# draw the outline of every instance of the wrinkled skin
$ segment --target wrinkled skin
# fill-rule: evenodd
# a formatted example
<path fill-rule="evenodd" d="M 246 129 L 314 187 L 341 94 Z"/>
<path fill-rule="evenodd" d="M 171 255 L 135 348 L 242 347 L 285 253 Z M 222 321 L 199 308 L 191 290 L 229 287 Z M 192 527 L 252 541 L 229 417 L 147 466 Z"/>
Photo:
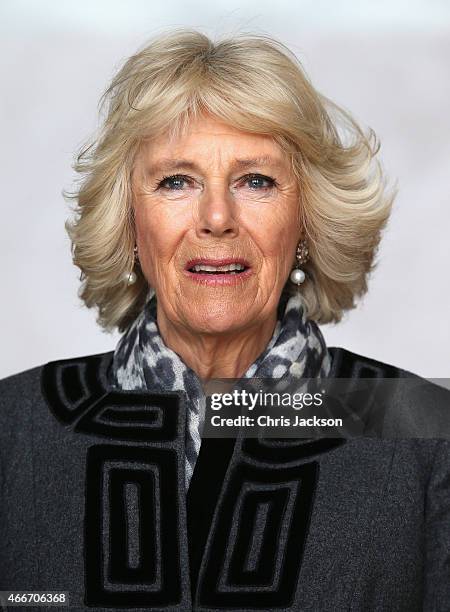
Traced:
<path fill-rule="evenodd" d="M 202 378 L 240 376 L 264 349 L 272 335 L 276 321 L 276 311 L 281 293 L 295 261 L 295 248 L 302 234 L 299 219 L 299 189 L 287 156 L 269 136 L 243 132 L 206 115 L 191 123 L 185 136 L 170 140 L 166 135 L 146 143 L 135 164 L 133 180 L 136 238 L 141 268 L 150 285 L 155 288 L 158 304 L 157 319 L 160 332 L 167 346 L 179 354 L 188 365 Z M 207 258 L 244 257 L 250 264 L 250 275 L 230 285 L 195 282 L 184 269 L 188 261 L 196 257 Z M 260 160 L 247 165 L 241 160 Z M 180 159 L 191 163 L 179 165 Z"/>

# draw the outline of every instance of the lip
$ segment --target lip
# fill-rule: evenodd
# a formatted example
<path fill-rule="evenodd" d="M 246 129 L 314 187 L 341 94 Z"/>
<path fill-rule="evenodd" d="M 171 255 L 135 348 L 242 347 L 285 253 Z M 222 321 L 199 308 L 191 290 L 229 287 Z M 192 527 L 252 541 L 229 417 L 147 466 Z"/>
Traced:
<path fill-rule="evenodd" d="M 201 285 L 210 287 L 219 286 L 236 286 L 241 284 L 254 274 L 248 260 L 241 258 L 231 258 L 215 259 L 197 258 L 188 261 L 185 266 L 184 275 L 196 283 Z M 198 265 L 222 266 L 231 264 L 236 263 L 245 266 L 246 269 L 242 272 L 233 274 L 225 273 L 208 274 L 189 271 L 193 266 Z"/>
<path fill-rule="evenodd" d="M 221 259 L 199 258 L 195 258 L 197 259 L 192 259 L 186 262 L 185 270 L 188 270 L 194 266 L 202 264 L 206 265 L 215 266 L 221 266 L 228 265 L 234 263 L 240 264 L 246 266 L 244 267 L 250 268 L 250 263 L 246 259 L 242 258 L 225 258 Z"/>

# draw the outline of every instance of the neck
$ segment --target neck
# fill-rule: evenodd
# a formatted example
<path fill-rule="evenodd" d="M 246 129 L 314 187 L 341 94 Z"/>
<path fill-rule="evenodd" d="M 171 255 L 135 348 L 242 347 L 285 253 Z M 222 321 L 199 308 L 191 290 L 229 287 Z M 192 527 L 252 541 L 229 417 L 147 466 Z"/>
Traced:
<path fill-rule="evenodd" d="M 276 312 L 268 319 L 255 326 L 227 334 L 194 334 L 180 326 L 170 323 L 158 306 L 157 311 L 158 328 L 165 345 L 178 354 L 185 364 L 193 370 L 203 383 L 212 378 L 240 378 L 264 350 L 272 337 L 277 320 Z"/>

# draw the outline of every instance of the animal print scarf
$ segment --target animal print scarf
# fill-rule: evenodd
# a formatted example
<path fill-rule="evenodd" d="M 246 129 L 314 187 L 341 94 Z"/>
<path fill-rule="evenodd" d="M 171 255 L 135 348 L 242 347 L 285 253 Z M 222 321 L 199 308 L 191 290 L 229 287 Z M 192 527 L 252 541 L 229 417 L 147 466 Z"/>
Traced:
<path fill-rule="evenodd" d="M 156 297 L 154 290 L 150 290 L 146 304 L 140 314 L 120 339 L 114 353 L 111 373 L 112 377 L 112 385 L 124 390 L 146 389 L 151 392 L 183 391 L 187 394 L 189 412 L 186 433 L 186 491 L 188 488 L 201 444 L 202 416 L 201 406 L 205 405 L 205 394 L 200 380 L 194 371 L 187 366 L 176 353 L 166 346 L 159 333 L 156 317 Z M 324 339 L 316 323 L 306 318 L 301 293 L 289 297 L 283 294 L 278 307 L 278 319 L 271 339 L 265 349 L 241 378 L 271 378 L 280 379 L 286 377 L 306 378 L 327 377 L 330 371 L 331 361 Z"/>

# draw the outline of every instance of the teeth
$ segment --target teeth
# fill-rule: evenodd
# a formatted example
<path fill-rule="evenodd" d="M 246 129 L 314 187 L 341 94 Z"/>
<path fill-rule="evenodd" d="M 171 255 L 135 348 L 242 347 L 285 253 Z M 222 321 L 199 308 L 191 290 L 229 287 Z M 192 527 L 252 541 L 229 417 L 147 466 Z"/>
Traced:
<path fill-rule="evenodd" d="M 193 266 L 193 270 L 197 272 L 225 272 L 240 271 L 244 270 L 245 266 L 239 263 L 232 263 L 232 264 L 221 266 L 213 266 L 201 264 Z"/>

